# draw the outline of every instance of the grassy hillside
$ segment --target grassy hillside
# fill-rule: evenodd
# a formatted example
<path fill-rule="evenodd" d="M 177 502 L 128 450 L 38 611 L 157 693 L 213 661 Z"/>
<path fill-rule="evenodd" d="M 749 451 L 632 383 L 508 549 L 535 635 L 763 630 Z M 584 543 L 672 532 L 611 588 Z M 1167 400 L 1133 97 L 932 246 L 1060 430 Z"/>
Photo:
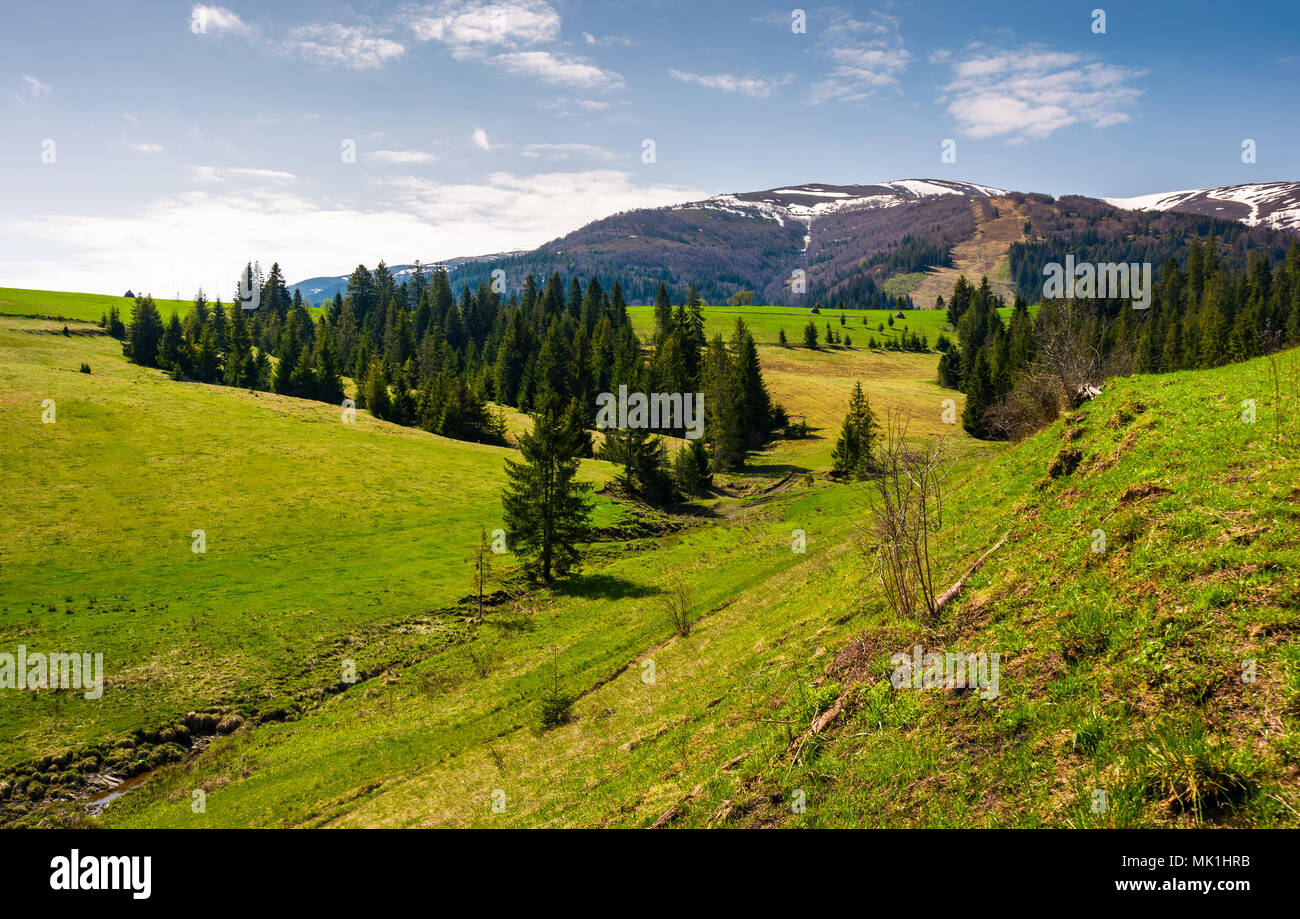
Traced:
<path fill-rule="evenodd" d="M 914 434 L 952 431 L 938 421 L 931 355 L 760 348 L 773 396 L 825 427 L 824 437 L 778 444 L 756 459 L 742 496 L 707 501 L 707 516 L 664 536 L 647 529 L 595 546 L 583 573 L 558 587 L 494 605 L 478 625 L 455 602 L 469 592 L 466 559 L 480 529 L 497 525 L 503 450 L 445 440 L 311 403 L 172 381 L 122 361 L 118 344 L 101 336 L 60 336 L 58 323 L 0 320 L 0 422 L 7 444 L 0 528 L 7 535 L 0 558 L 0 648 L 105 649 L 110 682 L 98 703 L 71 693 L 0 693 L 0 734 L 8 764 L 91 744 L 108 765 L 144 755 L 150 778 L 92 819 L 71 801 L 20 806 L 19 820 L 88 820 L 108 826 L 439 826 L 1000 825 L 1294 825 L 1300 822 L 1300 643 L 1300 486 L 1296 486 L 1300 351 L 1280 356 L 1280 403 L 1267 359 L 1213 371 L 1119 380 L 1077 414 L 1021 445 L 1000 449 L 957 436 L 948 525 L 937 547 L 937 581 L 948 585 L 1005 532 L 1011 534 L 934 626 L 899 619 L 885 608 L 859 532 L 871 498 L 867 487 L 788 477 L 792 468 L 822 469 L 852 379 L 862 376 L 878 412 L 889 404 L 912 413 Z M 1001 659 L 999 696 L 891 687 L 889 655 L 921 643 L 926 651 L 997 652 Z M 163 737 L 134 735 L 196 708 L 253 719 L 180 762 Z M 571 721 L 542 731 L 540 701 L 554 688 L 577 697 Z M 675 635 L 666 609 L 684 604 L 696 620 L 687 636 Z M 338 692 L 342 659 L 356 659 L 362 681 Z M 629 510 L 601 499 L 600 523 L 628 521 Z M 190 552 L 192 529 L 206 529 L 207 554 Z M 56 399 L 58 422 L 39 423 L 44 398 Z M 838 715 L 816 736 L 809 726 L 838 703 Z M 1256 400 L 1258 421 L 1241 422 L 1241 400 Z M 53 762 L 39 773 L 48 784 L 69 764 Z M 208 794 L 204 813 L 190 808 L 194 789 Z M 1092 813 L 1097 788 L 1108 793 L 1106 812 Z M 598 482 L 609 470 L 593 462 L 584 473 Z"/>
<path fill-rule="evenodd" d="M 73 693 L 0 693 L 0 767 L 220 703 L 265 710 L 288 704 L 298 695 L 337 683 L 340 660 L 350 656 L 362 671 L 461 636 L 460 616 L 446 611 L 470 591 L 467 558 L 482 529 L 499 527 L 505 449 L 453 441 L 376 420 L 364 411 L 346 425 L 338 408 L 274 395 L 170 381 L 164 374 L 126 363 L 119 343 L 103 335 L 63 336 L 57 323 L 0 319 L 0 425 L 4 446 L 0 557 L 0 649 L 103 651 L 111 684 L 98 702 Z M 613 503 L 598 497 L 596 523 L 607 527 L 620 516 Z M 608 477 L 608 466 L 591 462 L 583 474 L 598 484 Z M 55 423 L 41 423 L 45 399 L 55 401 Z M 192 552 L 195 529 L 204 531 L 206 553 Z"/>
<path fill-rule="evenodd" d="M 938 354 L 877 350 L 866 347 L 870 337 L 885 338 L 875 328 L 892 314 L 887 311 L 826 310 L 813 316 L 823 337 L 826 323 L 853 339 L 853 347 L 802 348 L 802 330 L 811 316 L 807 309 L 777 306 L 726 307 L 709 305 L 703 309 L 707 335 L 729 338 L 737 318 L 742 318 L 755 336 L 768 389 L 793 418 L 804 420 L 812 429 L 811 438 L 777 442 L 754 459 L 753 467 L 758 473 L 782 475 L 789 471 L 823 471 L 830 467 L 830 455 L 855 383 L 861 381 L 878 417 L 897 409 L 913 417 L 912 430 L 915 435 L 953 434 L 959 451 L 995 452 L 997 445 L 976 445 L 955 426 L 943 423 L 949 398 L 958 419 L 965 402 L 963 393 L 943 389 L 935 383 Z M 895 319 L 897 333 L 904 328 L 927 335 L 932 347 L 939 332 L 948 330 L 945 313 L 929 310 L 905 311 L 906 320 Z M 645 340 L 653 335 L 653 307 L 632 306 L 627 309 L 637 333 Z M 791 348 L 777 345 L 777 329 L 785 329 Z M 841 313 L 846 319 L 845 327 L 838 324 Z M 1009 307 L 1002 312 L 1009 319 Z"/>
<path fill-rule="evenodd" d="M 893 313 L 887 310 L 844 310 L 824 309 L 813 315 L 808 308 L 777 306 L 754 306 L 738 307 L 710 305 L 703 309 L 707 336 L 710 340 L 716 333 L 728 340 L 738 317 L 744 320 L 760 346 L 777 343 L 779 330 L 784 330 L 790 345 L 801 346 L 803 330 L 810 318 L 816 324 L 820 338 L 824 339 L 827 323 L 840 335 L 849 334 L 856 348 L 865 348 L 871 336 L 882 342 L 887 337 L 897 337 L 906 326 L 907 331 L 927 335 L 932 348 L 939 332 L 948 330 L 946 312 L 929 309 L 904 310 L 904 319 L 894 318 L 895 326 L 891 328 L 888 322 Z M 654 308 L 650 306 L 628 306 L 627 311 L 637 334 L 648 341 L 654 330 Z M 886 327 L 883 333 L 877 330 L 881 323 Z M 1009 307 L 1002 315 L 1009 319 Z M 845 318 L 845 325 L 840 325 L 840 316 Z"/>
<path fill-rule="evenodd" d="M 134 299 L 125 297 L 84 293 L 6 288 L 0 287 L 0 316 L 11 316 L 56 319 L 80 322 L 98 323 L 111 307 L 116 306 L 123 321 L 129 323 L 134 307 Z M 184 318 L 193 308 L 193 300 L 154 299 L 155 304 L 165 322 L 173 312 Z M 319 307 L 308 307 L 314 318 L 319 314 Z"/>
<path fill-rule="evenodd" d="M 964 597 L 935 629 L 884 619 L 848 644 L 816 680 L 845 687 L 845 714 L 799 764 L 700 800 L 685 822 L 708 822 L 707 807 L 729 796 L 736 821 L 744 824 L 1021 826 L 1296 825 L 1300 820 L 1300 487 L 1296 461 L 1300 434 L 1300 351 L 1280 357 L 1283 398 L 1277 401 L 1267 359 L 1212 371 L 1118 380 L 1098 399 L 971 478 L 959 491 L 944 549 L 970 560 L 1007 530 L 1011 540 L 975 577 Z M 1001 695 L 991 703 L 957 692 L 891 690 L 889 654 L 919 643 L 927 650 L 1002 653 Z M 770 799 L 800 786 L 814 804 L 797 819 Z M 1242 423 L 1243 399 L 1257 401 L 1258 421 Z M 1108 796 L 1104 812 L 1093 812 L 1098 789 Z"/>
<path fill-rule="evenodd" d="M 97 323 L 115 305 L 123 321 L 130 322 L 135 300 L 125 297 L 71 292 L 32 290 L 12 288 L 0 288 L 0 315 L 58 319 L 72 321 Z M 165 320 L 174 311 L 184 317 L 193 307 L 193 300 L 177 300 L 155 299 L 155 303 Z"/>
<path fill-rule="evenodd" d="M 1300 493 L 1295 474 L 1297 354 L 1291 353 L 1282 442 L 1274 439 L 1272 386 L 1267 360 L 1215 371 L 1121 380 L 1075 415 L 988 465 L 962 464 L 938 558 L 945 584 L 1008 530 L 1011 536 L 931 629 L 885 611 L 854 534 L 868 496 L 861 486 L 817 486 L 744 502 L 723 522 L 646 545 L 631 564 L 612 558 L 526 614 L 502 610 L 467 644 L 369 682 L 364 691 L 336 696 L 299 722 L 233 734 L 188 763 L 164 771 L 105 814 L 108 825 L 621 825 L 999 825 L 1296 825 L 1300 801 L 1294 769 L 1300 756 L 1300 647 L 1294 638 L 1300 612 Z M 965 693 L 891 688 L 889 654 L 920 643 L 927 650 L 1000 653 L 1000 696 L 986 701 Z M 536 725 L 537 698 L 556 672 L 564 690 L 581 694 L 573 722 L 543 732 Z M 686 637 L 673 637 L 663 609 L 665 595 L 684 589 L 700 619 Z M 843 712 L 821 734 L 805 738 L 810 723 L 840 698 Z M 1072 473 L 1050 476 L 1054 457 L 1071 447 L 1081 454 Z M 209 792 L 207 813 L 195 815 L 187 804 L 195 787 Z M 1257 399 L 1259 422 L 1242 424 L 1239 402 Z M 807 553 L 791 552 L 792 529 L 806 530 Z M 1094 529 L 1106 530 L 1107 551 L 1093 554 Z M 1109 795 L 1104 813 L 1091 810 L 1097 788 Z M 1240 680 L 1252 660 L 1255 682 Z"/>

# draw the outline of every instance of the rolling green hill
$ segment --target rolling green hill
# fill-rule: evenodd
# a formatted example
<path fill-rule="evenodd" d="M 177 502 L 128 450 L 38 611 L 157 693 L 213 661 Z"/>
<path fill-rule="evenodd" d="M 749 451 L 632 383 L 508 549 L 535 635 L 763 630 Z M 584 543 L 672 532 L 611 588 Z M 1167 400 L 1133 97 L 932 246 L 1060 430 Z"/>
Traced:
<path fill-rule="evenodd" d="M 0 287 L 0 316 L 12 316 L 98 323 L 111 307 L 116 306 L 123 321 L 129 324 L 134 306 L 134 300 L 127 297 L 71 292 L 35 290 Z M 184 318 L 193 308 L 194 300 L 155 299 L 155 304 L 165 321 L 174 312 Z M 308 307 L 314 318 L 319 314 L 319 307 Z"/>
<path fill-rule="evenodd" d="M 823 309 L 814 315 L 808 308 L 779 306 L 748 306 L 738 307 L 711 305 L 704 307 L 706 337 L 711 338 L 716 334 L 723 334 L 724 340 L 730 336 L 737 317 L 742 318 L 750 329 L 759 345 L 776 344 L 779 330 L 784 330 L 790 345 L 801 345 L 804 326 L 812 319 L 823 337 L 828 323 L 841 335 L 848 334 L 857 348 L 865 348 L 872 336 L 879 342 L 888 337 L 897 338 L 904 328 L 911 332 L 926 335 L 932 348 L 941 330 L 947 332 L 949 338 L 955 337 L 948 325 L 945 312 L 925 309 L 903 310 L 903 318 L 895 318 L 893 327 L 888 326 L 889 318 L 895 314 L 887 310 L 845 310 Z M 654 331 L 654 306 L 628 306 L 627 312 L 639 336 L 648 340 Z M 1008 306 L 1001 311 L 1004 320 L 1009 318 L 1011 310 Z M 886 327 L 884 332 L 876 331 L 882 323 Z M 840 326 L 841 315 L 846 321 Z"/>
<path fill-rule="evenodd" d="M 63 336 L 57 323 L 0 319 L 0 428 L 3 432 L 5 501 L 0 509 L 0 647 L 23 643 L 35 651 L 103 651 L 110 684 L 98 702 L 73 693 L 0 693 L 0 768 L 221 703 L 268 711 L 338 681 L 324 676 L 348 656 L 363 670 L 460 636 L 460 617 L 447 611 L 469 592 L 467 557 L 481 530 L 499 527 L 504 448 L 468 444 L 381 422 L 362 411 L 347 425 L 340 409 L 314 402 L 169 380 L 162 373 L 126 363 L 118 342 L 103 335 Z M 611 502 L 597 498 L 596 525 L 613 525 L 621 514 Z M 592 462 L 584 477 L 602 483 L 609 467 Z M 55 422 L 42 423 L 43 401 L 54 402 Z M 192 552 L 196 529 L 204 531 L 205 553 Z"/>
<path fill-rule="evenodd" d="M 364 691 L 337 695 L 303 720 L 224 737 L 198 758 L 162 773 L 105 814 L 108 825 L 648 826 L 662 818 L 676 825 L 1296 825 L 1300 651 L 1294 632 L 1300 621 L 1300 490 L 1295 481 L 1295 389 L 1282 406 L 1286 442 L 1275 441 L 1269 364 L 1263 360 L 1215 371 L 1119 381 L 1079 413 L 988 464 L 961 465 L 938 555 L 945 585 L 1007 531 L 1010 539 L 975 575 L 935 628 L 897 619 L 884 608 L 855 534 L 868 495 L 862 486 L 817 485 L 743 502 L 724 521 L 646 545 L 634 560 L 609 559 L 523 617 L 505 609 L 491 616 L 474 642 L 371 681 Z M 1000 694 L 990 701 L 958 692 L 891 688 L 889 655 L 916 645 L 928 650 L 1000 653 Z M 581 694 L 572 723 L 538 731 L 534 700 L 556 673 L 565 690 Z M 683 589 L 699 619 L 686 637 L 671 635 L 664 598 Z M 1075 471 L 1053 478 L 1047 470 L 1060 450 L 1081 452 Z M 807 736 L 811 723 L 839 699 L 843 710 L 820 734 Z M 196 787 L 209 791 L 207 813 L 194 815 L 187 803 Z M 1241 423 L 1240 399 L 1258 399 L 1259 422 Z M 790 551 L 795 527 L 807 533 L 807 553 Z M 1096 528 L 1107 532 L 1106 552 L 1092 553 Z M 1109 795 L 1104 813 L 1091 812 L 1098 788 Z M 1241 681 L 1252 661 L 1255 682 Z"/>
<path fill-rule="evenodd" d="M 775 444 L 689 525 L 632 527 L 637 511 L 600 498 L 598 522 L 613 529 L 571 581 L 495 603 L 479 625 L 456 602 L 470 591 L 467 558 L 481 528 L 497 525 L 503 450 L 442 439 L 314 403 L 173 381 L 123 362 L 118 344 L 100 335 L 60 335 L 58 323 L 0 320 L 0 424 L 5 436 L 0 646 L 105 651 L 109 681 L 98 703 L 71 693 L 0 693 L 5 759 L 9 820 L 135 826 L 768 826 L 1297 825 L 1300 752 L 1300 489 L 1296 479 L 1300 351 L 1278 355 L 1277 389 L 1269 359 L 1214 370 L 1118 380 L 1073 416 L 1015 447 L 989 446 L 959 435 L 935 578 L 946 587 L 1006 532 L 1009 536 L 932 626 L 887 611 L 860 533 L 871 490 L 787 473 L 822 470 L 853 379 L 863 378 L 874 405 L 910 412 L 914 434 L 940 433 L 933 355 L 761 348 L 772 395 L 816 420 L 824 436 Z M 927 651 L 1000 654 L 998 697 L 890 686 L 890 655 L 920 644 Z M 74 801 L 18 802 L 18 784 L 55 785 L 68 770 L 159 769 L 96 818 Z M 186 711 L 206 712 L 233 730 L 179 761 Z M 554 688 L 577 697 L 571 721 L 542 731 L 540 700 Z M 687 636 L 675 635 L 667 609 L 685 606 L 696 620 Z M 345 687 L 338 676 L 344 659 L 356 660 L 362 679 Z M 57 423 L 40 423 L 45 398 L 56 400 Z M 205 529 L 207 553 L 190 551 L 195 528 Z M 1242 422 L 1242 400 L 1256 400 L 1258 420 Z M 590 462 L 584 474 L 599 483 L 609 468 Z M 205 811 L 191 808 L 194 790 L 206 792 Z"/>

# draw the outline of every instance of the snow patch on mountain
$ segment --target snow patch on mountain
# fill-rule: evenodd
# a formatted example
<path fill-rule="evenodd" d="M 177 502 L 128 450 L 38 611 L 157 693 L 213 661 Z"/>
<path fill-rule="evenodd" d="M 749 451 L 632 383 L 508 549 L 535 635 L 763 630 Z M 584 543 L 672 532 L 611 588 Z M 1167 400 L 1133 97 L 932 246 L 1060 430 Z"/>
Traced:
<path fill-rule="evenodd" d="M 817 184 L 782 187 L 765 191 L 718 195 L 705 200 L 681 205 L 681 209 L 707 209 L 751 217 L 755 216 L 772 220 L 783 226 L 788 218 L 809 224 L 815 218 L 842 211 L 893 207 L 940 195 L 960 195 L 988 197 L 1006 194 L 1004 190 L 990 186 L 957 181 L 904 179 L 869 185 L 840 186 Z"/>
<path fill-rule="evenodd" d="M 1263 226 L 1274 229 L 1300 231 L 1300 182 L 1268 182 L 1204 189 L 1195 189 L 1151 194 L 1125 198 L 1114 197 L 1102 199 L 1114 206 L 1131 210 L 1175 211 L 1235 219 L 1249 226 Z"/>

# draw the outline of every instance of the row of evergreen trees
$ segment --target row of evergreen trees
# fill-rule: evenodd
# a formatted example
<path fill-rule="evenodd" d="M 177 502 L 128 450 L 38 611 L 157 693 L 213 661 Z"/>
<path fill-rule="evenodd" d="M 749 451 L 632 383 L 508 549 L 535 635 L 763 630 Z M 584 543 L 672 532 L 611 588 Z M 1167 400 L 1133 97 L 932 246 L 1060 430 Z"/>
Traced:
<path fill-rule="evenodd" d="M 177 378 L 236 386 L 337 403 L 344 398 L 344 376 L 356 380 L 356 404 L 387 420 L 466 440 L 502 441 L 504 424 L 488 407 L 489 400 L 533 414 L 545 403 L 574 409 L 585 429 L 594 427 L 598 394 L 627 386 L 630 392 L 703 393 L 706 446 L 692 445 L 671 462 L 650 432 L 616 432 L 606 439 L 606 451 L 641 451 L 641 459 L 627 466 L 627 488 L 649 499 L 662 499 L 706 488 L 712 472 L 739 468 L 745 455 L 786 423 L 785 412 L 771 401 L 763 381 L 753 336 L 739 321 L 729 340 L 706 341 L 701 300 L 692 286 L 686 302 L 672 305 L 662 284 L 656 298 L 654 340 L 644 345 L 633 331 L 618 280 L 607 289 L 593 276 L 584 286 L 575 275 L 566 285 L 557 271 L 541 285 L 529 274 L 520 293 L 506 300 L 488 284 L 454 295 L 446 269 L 418 267 L 400 283 L 382 262 L 374 271 L 358 265 L 345 291 L 326 301 L 316 320 L 299 290 L 288 291 L 277 263 L 265 277 L 251 264 L 245 271 L 260 294 L 256 309 L 208 303 L 201 290 L 188 317 L 163 322 L 151 298 L 139 297 L 128 329 L 113 312 L 102 323 L 124 339 L 124 352 L 135 362 L 168 370 Z M 658 433 L 685 436 L 684 425 Z"/>
<path fill-rule="evenodd" d="M 867 347 L 871 350 L 883 350 L 925 352 L 930 350 L 928 336 L 908 331 L 904 328 L 896 337 L 887 335 L 878 341 L 874 335 L 868 338 Z M 824 339 L 819 331 L 814 320 L 810 318 L 802 333 L 802 346 L 812 350 L 818 350 L 823 346 L 853 348 L 852 337 L 848 332 L 840 333 L 828 322 L 826 325 Z M 778 330 L 777 344 L 782 347 L 789 347 L 790 343 L 783 328 Z M 880 323 L 877 329 L 884 334 L 884 324 Z M 841 314 L 840 325 L 845 326 L 845 317 Z M 889 325 L 893 327 L 893 317 L 889 318 Z M 863 325 L 867 324 L 867 317 L 863 316 Z"/>
<path fill-rule="evenodd" d="M 1072 324 L 1077 349 L 1088 353 L 1098 367 L 1121 354 L 1131 371 L 1149 373 L 1215 367 L 1257 356 L 1279 348 L 1300 345 L 1300 242 L 1293 242 L 1283 258 L 1272 264 L 1266 252 L 1250 252 L 1241 271 L 1229 267 L 1211 235 L 1206 241 L 1192 240 L 1185 263 L 1171 258 L 1155 272 L 1149 308 L 1139 311 L 1128 300 L 1106 299 L 1041 302 L 1036 317 L 1031 318 L 1024 298 L 1017 293 L 1009 323 L 1004 323 L 996 310 L 1005 304 L 983 277 L 978 287 L 959 277 L 947 307 L 947 317 L 958 333 L 958 345 L 945 350 L 937 371 L 940 384 L 967 394 L 962 426 L 972 435 L 985 438 L 1002 436 L 991 415 L 1036 361 L 1038 344 L 1047 327 Z"/>

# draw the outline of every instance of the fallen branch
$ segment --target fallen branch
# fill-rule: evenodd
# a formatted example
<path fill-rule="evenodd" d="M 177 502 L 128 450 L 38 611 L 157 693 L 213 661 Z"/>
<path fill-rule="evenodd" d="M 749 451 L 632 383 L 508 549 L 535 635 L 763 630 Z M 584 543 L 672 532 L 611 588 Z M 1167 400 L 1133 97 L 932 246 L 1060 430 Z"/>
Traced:
<path fill-rule="evenodd" d="M 791 762 L 797 762 L 807 740 L 815 734 L 819 733 L 841 712 L 848 697 L 849 690 L 845 689 L 831 706 L 824 712 L 816 717 L 808 731 L 801 735 L 799 739 L 790 743 L 787 749 L 793 751 Z"/>
<path fill-rule="evenodd" d="M 1010 531 L 1006 531 L 999 540 L 968 568 L 964 574 L 947 590 L 936 600 L 935 607 L 936 613 L 959 594 L 968 578 L 976 571 L 983 562 L 1005 543 L 1010 535 Z"/>
<path fill-rule="evenodd" d="M 690 793 L 685 796 L 677 803 L 673 805 L 653 823 L 649 829 L 660 829 L 667 826 L 681 815 L 683 806 L 688 802 L 696 797 L 702 792 L 702 785 L 696 785 Z"/>

